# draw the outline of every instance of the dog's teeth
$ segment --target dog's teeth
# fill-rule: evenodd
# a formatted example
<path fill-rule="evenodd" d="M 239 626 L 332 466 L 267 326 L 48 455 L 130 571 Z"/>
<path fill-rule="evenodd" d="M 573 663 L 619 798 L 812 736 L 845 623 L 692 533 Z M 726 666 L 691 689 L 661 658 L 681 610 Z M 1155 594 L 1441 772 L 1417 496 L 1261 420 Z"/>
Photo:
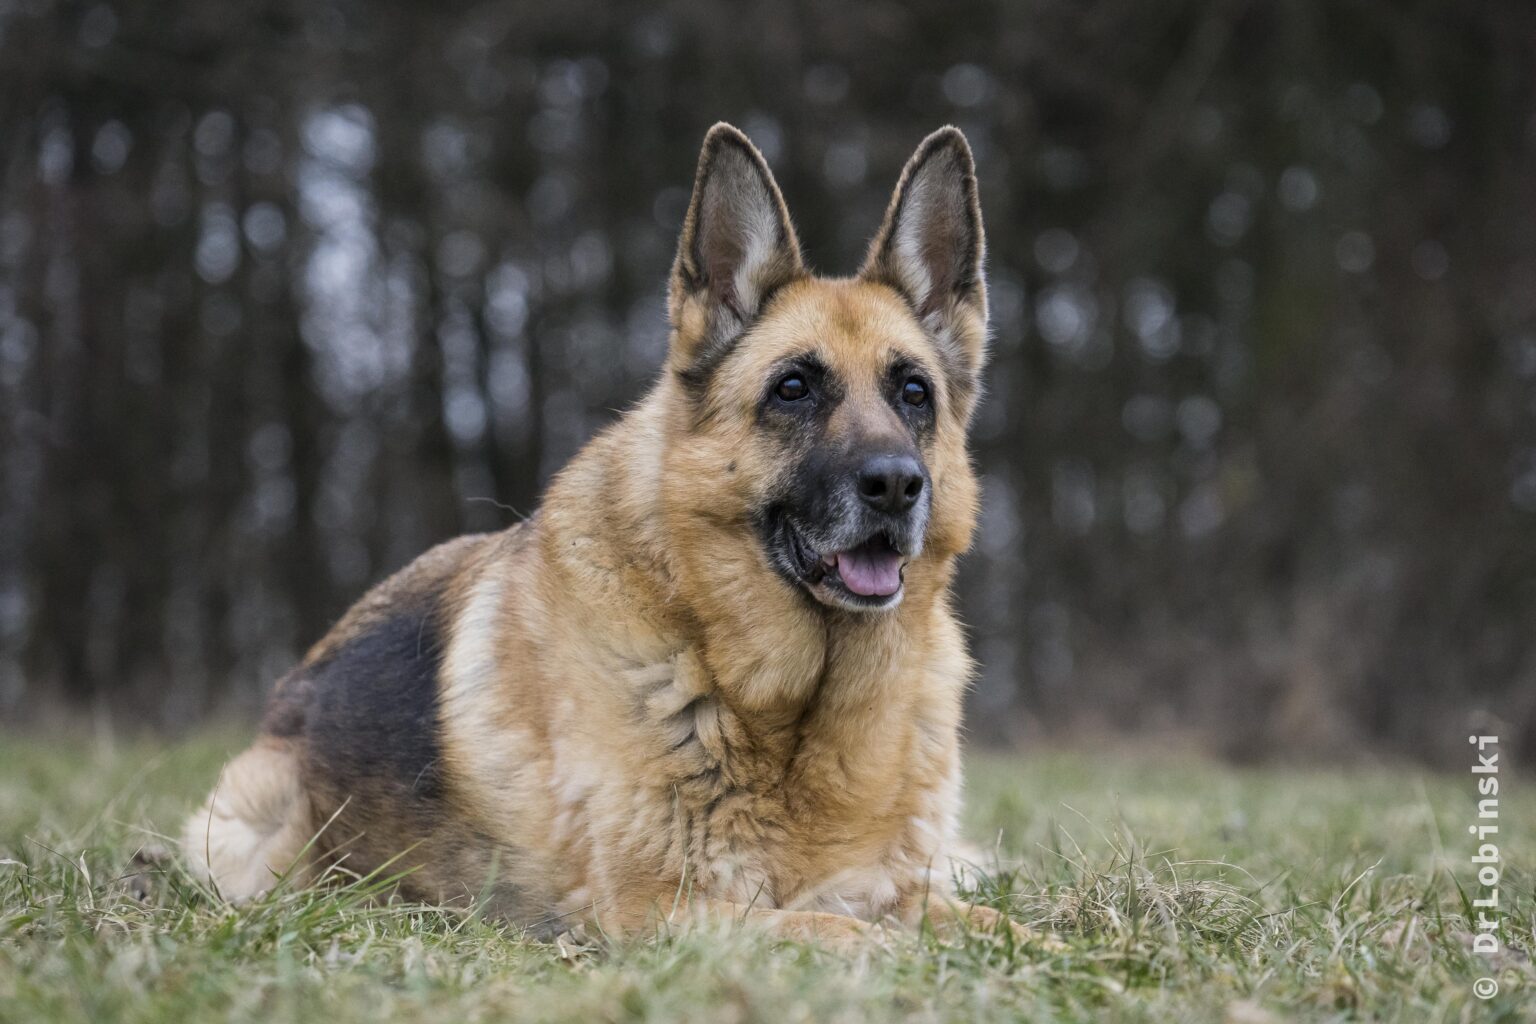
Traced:
<path fill-rule="evenodd" d="M 836 558 L 835 554 L 825 554 L 821 556 L 821 563 L 826 566 L 831 567 L 836 565 Z"/>

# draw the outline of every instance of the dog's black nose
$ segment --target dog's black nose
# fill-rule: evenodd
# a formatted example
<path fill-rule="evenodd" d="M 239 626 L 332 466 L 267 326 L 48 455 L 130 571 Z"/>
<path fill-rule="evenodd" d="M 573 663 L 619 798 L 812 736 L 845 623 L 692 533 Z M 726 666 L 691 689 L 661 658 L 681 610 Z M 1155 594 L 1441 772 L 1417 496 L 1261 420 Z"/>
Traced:
<path fill-rule="evenodd" d="M 916 503 L 924 488 L 924 479 L 921 467 L 915 458 L 907 455 L 878 455 L 866 459 L 857 471 L 857 488 L 862 499 L 876 510 L 892 514 L 905 513 Z"/>

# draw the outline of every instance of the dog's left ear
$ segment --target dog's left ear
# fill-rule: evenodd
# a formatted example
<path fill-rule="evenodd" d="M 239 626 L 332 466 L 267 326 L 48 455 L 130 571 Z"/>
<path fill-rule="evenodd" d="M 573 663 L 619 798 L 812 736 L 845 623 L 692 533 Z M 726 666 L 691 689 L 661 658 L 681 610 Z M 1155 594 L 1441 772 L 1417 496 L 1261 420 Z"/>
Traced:
<path fill-rule="evenodd" d="M 690 365 L 722 353 L 755 318 L 771 292 L 806 273 L 797 238 L 780 192 L 762 155 L 741 131 L 722 121 L 707 133 L 700 156 L 694 189 L 681 234 L 669 290 L 669 309 L 679 361 Z"/>
<path fill-rule="evenodd" d="M 859 276 L 894 287 L 973 380 L 985 358 L 987 305 L 983 266 L 985 246 L 973 157 L 964 135 L 953 126 L 938 130 L 925 139 L 908 162 L 900 178 L 882 224 L 873 241 Z"/>

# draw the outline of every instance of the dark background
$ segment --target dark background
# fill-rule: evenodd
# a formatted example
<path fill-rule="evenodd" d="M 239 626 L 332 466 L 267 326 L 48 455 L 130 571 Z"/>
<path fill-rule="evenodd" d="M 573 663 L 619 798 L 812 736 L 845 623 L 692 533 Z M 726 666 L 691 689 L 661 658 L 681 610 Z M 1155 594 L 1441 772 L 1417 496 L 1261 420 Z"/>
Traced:
<path fill-rule="evenodd" d="M 962 604 L 982 666 L 968 720 L 985 741 L 1129 732 L 1171 735 L 1237 756 L 1391 753 L 1464 761 L 1467 725 L 1488 720 L 1536 755 L 1536 5 L 1368 0 L 1044 0 L 899 4 L 554 3 L 390 4 L 321 0 L 100 3 L 0 0 L 0 719 L 79 712 L 175 729 L 217 713 L 252 713 L 264 689 L 364 588 L 438 540 L 527 514 L 552 472 L 649 383 L 665 348 L 662 291 L 702 132 L 718 118 L 744 127 L 769 156 L 816 267 L 842 273 L 854 268 L 906 155 L 936 125 L 960 124 L 977 153 L 990 246 L 995 353 L 974 444 L 986 487 L 981 539 L 963 569 Z"/>

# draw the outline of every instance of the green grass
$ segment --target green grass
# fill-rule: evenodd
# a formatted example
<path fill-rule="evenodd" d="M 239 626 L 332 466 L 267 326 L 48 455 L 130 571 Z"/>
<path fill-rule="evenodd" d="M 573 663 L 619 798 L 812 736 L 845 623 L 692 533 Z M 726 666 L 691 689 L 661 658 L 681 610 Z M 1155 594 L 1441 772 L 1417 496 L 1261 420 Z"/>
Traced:
<path fill-rule="evenodd" d="M 1251 1022 L 1292 1020 L 1529 1021 L 1536 1010 L 1536 973 L 1531 966 L 1536 779 L 1504 776 L 1504 955 L 1492 964 L 1467 948 L 1472 777 L 1396 768 L 1363 771 L 1231 768 L 1171 755 L 977 755 L 970 766 L 968 830 L 986 854 L 976 896 L 1057 932 L 1065 947 L 1013 946 L 981 934 L 950 944 L 904 936 L 853 957 L 719 931 L 591 950 L 543 945 L 469 914 L 372 899 L 366 885 L 324 892 L 286 891 L 241 909 L 219 905 L 172 868 L 142 903 L 121 882 L 138 847 L 172 830 L 244 738 L 225 733 L 170 745 L 95 743 L 0 734 L 0 1021 L 379 1020 L 931 1021 L 952 1020 Z M 1495 975 L 1502 991 L 1487 1003 L 1470 994 L 1474 978 Z"/>

